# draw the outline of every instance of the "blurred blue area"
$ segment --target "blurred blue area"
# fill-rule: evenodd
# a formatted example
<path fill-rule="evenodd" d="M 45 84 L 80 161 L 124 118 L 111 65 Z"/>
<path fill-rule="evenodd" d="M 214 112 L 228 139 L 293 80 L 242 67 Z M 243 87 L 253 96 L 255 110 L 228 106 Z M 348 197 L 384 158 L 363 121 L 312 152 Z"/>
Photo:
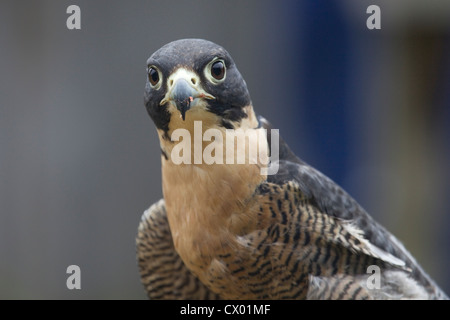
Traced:
<path fill-rule="evenodd" d="M 0 213 L 0 298 L 65 298 L 146 298 L 136 268 L 134 239 L 141 213 L 161 196 L 159 147 L 156 132 L 143 104 L 146 59 L 165 43 L 181 38 L 198 37 L 214 41 L 229 50 L 247 83 L 256 111 L 271 122 L 299 157 L 332 178 L 360 202 L 372 216 L 398 237 L 446 292 L 450 294 L 450 279 L 446 267 L 450 261 L 449 245 L 450 177 L 450 9 L 449 3 L 430 0 L 433 4 L 423 5 L 424 1 L 352 1 L 348 0 L 272 1 L 105 1 L 6 1 L 0 3 Z M 68 291 L 65 285 L 67 265 L 78 264 L 82 272 L 82 291 Z M 66 9 L 72 3 L 81 7 L 82 30 L 69 32 L 66 27 Z M 382 29 L 370 31 L 366 27 L 366 7 L 378 3 L 382 9 Z"/>
<path fill-rule="evenodd" d="M 303 68 L 298 71 L 303 78 L 304 106 L 304 111 L 301 117 L 308 119 L 306 123 L 307 137 L 312 143 L 317 161 L 314 165 L 319 168 L 323 168 L 331 178 L 340 183 L 344 182 L 344 175 L 351 163 L 349 149 L 353 148 L 349 123 L 351 119 L 351 108 L 348 96 L 351 85 L 350 61 L 351 43 L 349 39 L 350 35 L 336 1 L 317 1 L 299 2 L 300 10 L 304 11 L 302 18 L 296 21 L 298 27 L 292 29 L 298 31 L 291 36 L 302 44 L 303 50 L 300 57 Z"/>
<path fill-rule="evenodd" d="M 450 166 L 448 161 L 450 158 L 450 32 L 446 33 L 445 52 L 445 59 L 439 83 L 439 89 L 436 101 L 441 106 L 441 112 L 437 115 L 439 136 L 442 143 L 442 156 L 447 168 L 442 174 L 444 194 L 448 195 L 450 188 Z M 448 226 L 450 226 L 450 199 L 448 196 L 444 196 L 442 207 L 442 214 L 444 218 L 436 233 L 439 236 L 437 242 L 443 254 L 442 260 L 444 265 L 446 266 L 450 265 L 450 250 L 448 250 L 448 246 L 450 243 L 450 234 Z M 443 277 L 443 285 L 449 293 L 450 287 L 450 277 Z"/>

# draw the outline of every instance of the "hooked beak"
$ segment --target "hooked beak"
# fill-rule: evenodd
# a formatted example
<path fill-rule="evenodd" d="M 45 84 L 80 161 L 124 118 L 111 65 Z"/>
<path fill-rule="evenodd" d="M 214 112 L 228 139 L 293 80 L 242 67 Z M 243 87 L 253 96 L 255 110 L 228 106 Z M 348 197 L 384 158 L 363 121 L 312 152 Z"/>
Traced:
<path fill-rule="evenodd" d="M 194 87 L 187 81 L 183 78 L 179 78 L 169 90 L 165 97 L 161 100 L 160 105 L 163 105 L 170 101 L 174 103 L 176 107 L 180 112 L 184 122 L 186 112 L 191 108 L 194 103 L 196 99 L 215 99 L 215 97 L 211 95 L 200 89 Z"/>

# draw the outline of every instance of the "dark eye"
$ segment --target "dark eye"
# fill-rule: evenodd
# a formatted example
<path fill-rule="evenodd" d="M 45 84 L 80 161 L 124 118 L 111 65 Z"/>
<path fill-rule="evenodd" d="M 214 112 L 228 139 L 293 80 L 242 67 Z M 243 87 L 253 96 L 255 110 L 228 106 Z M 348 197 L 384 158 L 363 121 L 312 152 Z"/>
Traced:
<path fill-rule="evenodd" d="M 155 86 L 159 81 L 159 74 L 157 70 L 153 67 L 150 67 L 148 73 L 148 78 L 152 86 Z"/>
<path fill-rule="evenodd" d="M 221 80 L 224 78 L 225 74 L 225 66 L 223 62 L 221 61 L 215 61 L 211 66 L 211 76 L 217 80 Z"/>

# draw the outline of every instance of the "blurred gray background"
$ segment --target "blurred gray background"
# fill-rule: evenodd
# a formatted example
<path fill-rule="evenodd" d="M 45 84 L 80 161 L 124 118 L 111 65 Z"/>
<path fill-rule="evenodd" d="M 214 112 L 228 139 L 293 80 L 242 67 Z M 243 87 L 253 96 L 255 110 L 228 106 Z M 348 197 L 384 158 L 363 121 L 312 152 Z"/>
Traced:
<path fill-rule="evenodd" d="M 300 157 L 338 182 L 380 222 L 398 237 L 446 292 L 450 293 L 449 263 L 450 225 L 450 1 L 352 1 L 348 0 L 274 1 L 27 1 L 3 0 L 0 5 L 0 299 L 142 299 L 146 296 L 140 283 L 135 258 L 135 236 L 141 213 L 162 196 L 160 177 L 160 154 L 156 132 L 143 104 L 146 61 L 150 54 L 166 43 L 180 38 L 195 37 L 208 39 L 222 45 L 230 52 L 246 80 L 257 112 L 269 119 Z M 381 7 L 381 30 L 366 29 L 367 7 L 375 3 Z M 73 263 L 81 267 L 81 290 L 68 290 L 66 268 Z M 81 7 L 81 30 L 68 30 L 66 9 L 71 3 Z"/>

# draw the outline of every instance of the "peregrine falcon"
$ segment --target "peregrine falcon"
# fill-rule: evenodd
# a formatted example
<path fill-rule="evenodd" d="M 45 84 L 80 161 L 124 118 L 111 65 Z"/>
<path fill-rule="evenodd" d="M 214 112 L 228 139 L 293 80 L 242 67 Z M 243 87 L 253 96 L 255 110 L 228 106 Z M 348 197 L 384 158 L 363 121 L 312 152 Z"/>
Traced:
<path fill-rule="evenodd" d="M 185 39 L 172 42 L 157 50 L 147 61 L 147 79 L 145 87 L 145 106 L 157 129 L 161 150 L 163 198 L 143 213 L 138 230 L 137 241 L 137 256 L 141 279 L 149 298 L 154 299 L 447 299 L 446 295 L 423 270 L 412 256 L 396 238 L 377 222 L 346 192 L 326 176 L 296 157 L 265 119 L 255 114 L 246 84 L 229 53 L 217 44 L 202 39 Z M 245 132 L 244 144 L 235 143 L 237 135 L 226 135 L 241 129 Z M 249 150 L 256 144 L 258 148 L 256 155 Z M 243 162 L 235 161 L 241 154 Z M 214 159 L 204 159 L 206 154 Z"/>

